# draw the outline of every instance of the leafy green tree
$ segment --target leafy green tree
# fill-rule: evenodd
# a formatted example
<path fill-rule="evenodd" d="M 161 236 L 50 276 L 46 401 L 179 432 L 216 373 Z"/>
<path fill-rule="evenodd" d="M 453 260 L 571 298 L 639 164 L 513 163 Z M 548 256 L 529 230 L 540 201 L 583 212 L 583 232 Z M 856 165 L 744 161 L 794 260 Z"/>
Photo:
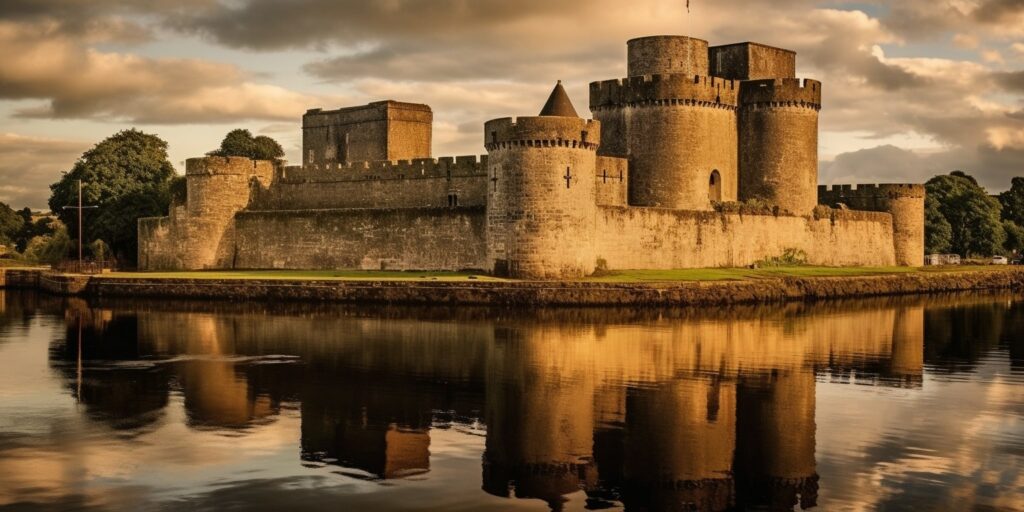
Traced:
<path fill-rule="evenodd" d="M 1013 222 L 1018 226 L 1024 226 L 1024 177 L 1016 177 L 1011 180 L 1011 188 L 1007 191 L 999 195 L 999 200 L 1002 206 L 1002 218 Z"/>
<path fill-rule="evenodd" d="M 33 221 L 33 215 L 30 209 L 27 207 L 17 212 L 23 221 L 23 225 L 14 238 L 15 247 L 18 252 L 24 252 L 30 240 L 38 236 L 52 234 L 55 229 L 53 225 L 56 219 L 48 217 L 43 217 Z"/>
<path fill-rule="evenodd" d="M 217 150 L 207 153 L 212 156 L 237 156 L 260 160 L 277 160 L 284 156 L 284 149 L 273 139 L 264 135 L 253 137 L 250 131 L 245 129 L 235 129 L 228 133 Z"/>
<path fill-rule="evenodd" d="M 21 215 L 4 203 L 0 202 L 0 245 L 11 246 L 15 245 L 18 233 L 24 228 L 25 221 Z"/>
<path fill-rule="evenodd" d="M 1024 228 L 1010 220 L 1003 220 L 1003 227 L 1006 234 L 1006 241 L 1004 246 L 1008 253 L 1021 254 L 1024 250 Z"/>
<path fill-rule="evenodd" d="M 30 240 L 24 252 L 25 259 L 36 263 L 55 264 L 66 258 L 71 248 L 72 243 L 65 226 L 57 222 L 52 233 L 35 237 Z"/>
<path fill-rule="evenodd" d="M 989 256 L 1002 252 L 1006 235 L 1001 220 L 1001 206 L 998 200 L 988 195 L 975 179 L 960 171 L 956 171 L 948 175 L 936 176 L 926 183 L 927 194 L 936 200 L 938 211 L 950 226 L 951 232 L 950 247 L 952 251 L 965 257 L 972 255 Z"/>
<path fill-rule="evenodd" d="M 943 215 L 939 209 L 939 200 L 927 194 L 925 202 L 925 234 L 926 252 L 929 254 L 944 254 L 950 251 L 952 240 L 952 227 Z"/>
<path fill-rule="evenodd" d="M 102 141 L 82 155 L 69 172 L 64 173 L 59 181 L 51 185 L 50 207 L 70 230 L 70 236 L 77 239 L 77 210 L 62 208 L 67 205 L 78 205 L 78 179 L 83 183 L 83 204 L 99 206 L 94 210 L 85 210 L 82 215 L 87 243 L 98 238 L 107 242 L 117 259 L 133 263 L 137 254 L 137 218 L 162 215 L 167 212 L 170 199 L 169 187 L 175 172 L 167 156 L 167 143 L 157 136 L 130 129 L 118 133 Z"/>

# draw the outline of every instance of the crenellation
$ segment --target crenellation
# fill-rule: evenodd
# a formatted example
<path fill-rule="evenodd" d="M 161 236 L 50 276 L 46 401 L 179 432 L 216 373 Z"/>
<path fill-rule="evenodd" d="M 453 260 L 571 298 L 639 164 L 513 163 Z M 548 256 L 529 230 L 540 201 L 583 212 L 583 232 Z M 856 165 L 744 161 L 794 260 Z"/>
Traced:
<path fill-rule="evenodd" d="M 698 106 L 716 108 L 737 108 L 739 87 L 736 81 L 707 76 L 671 75 L 646 75 L 590 83 L 590 106 L 592 110 L 625 106 L 650 105 Z"/>
<path fill-rule="evenodd" d="M 817 110 L 821 109 L 821 82 L 809 79 L 782 78 L 778 79 L 755 80 L 741 82 L 739 100 L 740 104 L 744 109 L 757 108 L 801 107 Z"/>

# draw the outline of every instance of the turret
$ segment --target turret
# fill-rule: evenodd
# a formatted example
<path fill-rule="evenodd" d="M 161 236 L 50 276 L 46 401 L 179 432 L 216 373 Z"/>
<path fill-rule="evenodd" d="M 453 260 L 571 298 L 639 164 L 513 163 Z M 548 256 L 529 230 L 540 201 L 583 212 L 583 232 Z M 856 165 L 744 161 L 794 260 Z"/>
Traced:
<path fill-rule="evenodd" d="M 204 157 L 186 160 L 187 213 L 188 225 L 181 244 L 188 249 L 182 252 L 181 268 L 188 269 L 223 268 L 233 268 L 234 244 L 234 215 L 250 203 L 253 179 L 265 186 L 269 185 L 274 172 L 274 162 L 255 160 L 242 157 Z"/>
<path fill-rule="evenodd" d="M 601 151 L 603 155 L 629 158 L 629 201 L 630 205 L 696 210 L 709 210 L 713 201 L 731 201 L 737 198 L 737 143 L 736 110 L 739 90 L 737 82 L 710 77 L 675 74 L 639 76 L 590 84 L 590 106 L 595 118 L 602 123 L 602 141 L 610 145 Z"/>
<path fill-rule="evenodd" d="M 821 83 L 813 80 L 785 79 L 771 79 L 741 82 L 739 102 L 739 200 L 760 199 L 795 214 L 809 215 L 817 204 L 816 191 L 818 176 L 818 115 L 821 105 Z"/>
<path fill-rule="evenodd" d="M 849 185 L 822 186 L 818 188 L 818 201 L 822 204 L 834 207 L 843 204 L 853 209 L 886 212 L 892 215 L 895 256 L 897 265 L 917 267 L 924 265 L 925 240 L 924 233 L 925 186 L 918 184 L 882 184 L 880 185 L 860 185 L 855 188 Z"/>
<path fill-rule="evenodd" d="M 488 262 L 495 274 L 519 278 L 553 279 L 584 276 L 593 272 L 596 264 L 594 241 L 596 226 L 596 153 L 600 140 L 600 123 L 577 118 L 570 102 L 559 82 L 540 116 L 496 119 L 485 124 L 485 143 L 488 153 L 488 182 L 487 235 Z"/>
<path fill-rule="evenodd" d="M 627 41 L 628 53 L 628 76 L 680 74 L 691 76 L 709 76 L 709 47 L 707 41 L 683 36 L 662 35 L 637 38 Z"/>

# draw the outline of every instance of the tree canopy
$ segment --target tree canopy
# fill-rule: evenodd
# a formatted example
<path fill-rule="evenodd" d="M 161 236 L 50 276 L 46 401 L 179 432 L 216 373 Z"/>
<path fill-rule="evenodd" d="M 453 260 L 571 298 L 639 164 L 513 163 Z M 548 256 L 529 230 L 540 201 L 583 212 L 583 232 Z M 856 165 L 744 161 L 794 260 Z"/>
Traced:
<path fill-rule="evenodd" d="M 944 228 L 943 219 L 949 226 L 949 250 L 966 257 L 973 255 L 986 256 L 1002 253 L 1006 235 L 1001 218 L 1001 204 L 981 187 L 974 178 L 960 171 L 955 171 L 951 174 L 937 176 L 928 181 L 926 187 L 928 196 L 934 201 L 934 210 L 929 212 L 926 204 L 926 224 L 934 230 L 930 236 L 926 235 L 926 242 L 936 244 L 928 248 L 943 248 Z"/>
<path fill-rule="evenodd" d="M 51 185 L 50 208 L 68 228 L 69 234 L 74 240 L 79 237 L 76 210 L 62 207 L 78 205 L 78 180 L 82 180 L 84 205 L 96 205 L 99 209 L 83 211 L 85 245 L 97 239 L 104 241 L 118 258 L 124 261 L 134 262 L 137 254 L 137 218 L 164 215 L 170 202 L 169 185 L 175 174 L 167 155 L 167 143 L 157 136 L 130 129 L 118 133 L 102 141 L 82 155 L 70 171 L 64 173 L 59 181 Z"/>
<path fill-rule="evenodd" d="M 0 245 L 13 246 L 19 233 L 24 227 L 25 221 L 20 214 L 5 203 L 0 202 Z"/>
<path fill-rule="evenodd" d="M 268 136 L 253 136 L 249 130 L 243 129 L 236 129 L 231 131 L 226 135 L 218 149 L 207 153 L 212 156 L 236 156 L 245 157 L 257 160 L 277 160 L 284 156 L 284 151 L 280 144 Z"/>
<path fill-rule="evenodd" d="M 1002 206 L 1002 215 L 1003 219 L 1011 221 L 1020 226 L 1024 226 L 1024 177 L 1016 177 L 1011 180 L 1011 188 L 999 195 L 999 200 Z"/>

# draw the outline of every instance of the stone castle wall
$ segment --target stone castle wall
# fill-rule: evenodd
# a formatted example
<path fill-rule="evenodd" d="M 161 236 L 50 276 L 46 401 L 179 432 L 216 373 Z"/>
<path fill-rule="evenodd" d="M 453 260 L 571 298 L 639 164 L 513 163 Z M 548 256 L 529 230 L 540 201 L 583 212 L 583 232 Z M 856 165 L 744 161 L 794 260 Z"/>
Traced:
<path fill-rule="evenodd" d="M 750 265 L 762 260 L 780 256 L 789 248 L 806 252 L 810 264 L 832 266 L 882 266 L 896 264 L 891 216 L 885 213 L 835 210 L 826 218 L 820 218 L 786 215 L 756 215 L 729 213 L 684 211 L 654 208 L 621 208 L 601 207 L 599 211 L 597 226 L 600 234 L 595 252 L 612 269 L 657 269 L 739 267 Z"/>
<path fill-rule="evenodd" d="M 818 201 L 822 204 L 833 206 L 845 205 L 858 210 L 890 212 L 892 217 L 897 264 L 909 266 L 924 266 L 925 238 L 924 234 L 925 186 L 917 184 L 882 184 L 880 185 L 860 185 L 855 187 L 850 185 L 819 186 L 818 191 Z"/>
<path fill-rule="evenodd" d="M 481 270 L 485 268 L 485 208 L 478 207 L 267 211 L 247 211 L 237 214 L 237 257 L 234 268 L 249 269 L 353 269 L 376 270 Z"/>
<path fill-rule="evenodd" d="M 254 199 L 252 209 L 261 210 L 335 209 L 342 208 L 407 208 L 461 206 L 481 206 L 486 204 L 487 184 L 487 157 L 461 156 L 447 158 L 354 163 L 348 165 L 334 164 L 284 168 L 271 187 L 261 190 Z"/>
<path fill-rule="evenodd" d="M 628 206 L 628 194 L 629 172 L 627 159 L 614 157 L 598 156 L 596 162 L 596 201 L 598 206 Z"/>

